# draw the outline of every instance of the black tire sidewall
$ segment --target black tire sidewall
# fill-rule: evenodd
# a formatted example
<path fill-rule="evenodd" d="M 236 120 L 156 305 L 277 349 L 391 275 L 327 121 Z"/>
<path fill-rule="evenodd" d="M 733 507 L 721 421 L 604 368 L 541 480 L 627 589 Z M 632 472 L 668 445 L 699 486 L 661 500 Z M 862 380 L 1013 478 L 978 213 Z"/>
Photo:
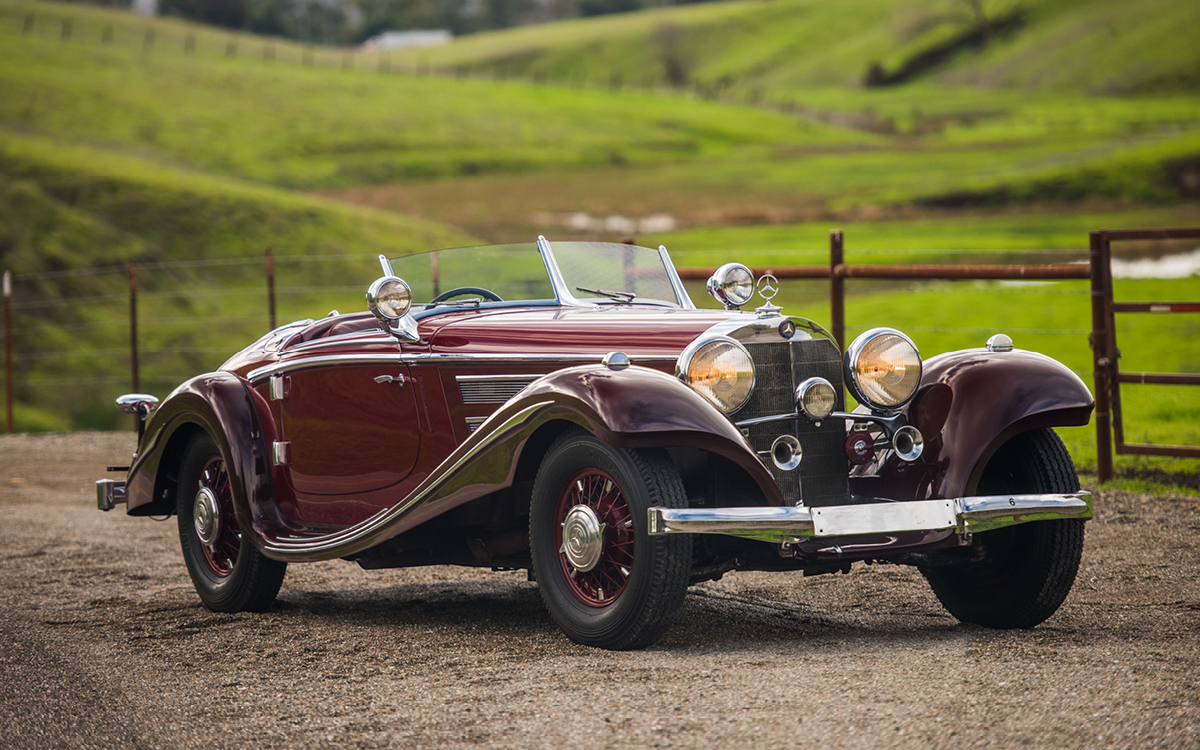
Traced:
<path fill-rule="evenodd" d="M 585 431 L 563 436 L 547 453 L 535 482 L 530 517 L 531 550 L 535 575 L 550 613 L 563 631 L 575 641 L 591 645 L 620 648 L 623 636 L 641 617 L 650 600 L 661 592 L 656 592 L 656 571 L 666 550 L 661 537 L 650 537 L 647 532 L 647 510 L 652 504 L 650 494 L 636 464 L 624 451 L 612 448 Z M 580 470 L 595 467 L 606 472 L 620 487 L 631 513 L 635 532 L 635 551 L 633 567 L 624 589 L 615 601 L 600 607 L 590 606 L 577 598 L 563 574 L 555 544 L 558 504 L 565 484 Z"/>
<path fill-rule="evenodd" d="M 1072 586 L 1080 563 L 1084 532 L 1084 520 L 1039 521 L 981 533 L 977 543 L 990 548 L 991 560 L 979 567 L 934 567 L 922 571 L 945 608 L 959 620 L 1002 629 L 1033 627 L 1048 618 L 1061 606 Z M 1005 445 L 992 459 L 981 481 L 981 494 L 1027 493 L 1071 493 L 1080 489 L 1069 453 L 1053 430 L 1043 429 L 1021 434 Z"/>
<path fill-rule="evenodd" d="M 181 466 L 177 496 L 177 511 L 180 542 L 186 566 L 198 595 L 207 608 L 220 612 L 235 612 L 252 607 L 255 603 L 251 601 L 255 582 L 263 573 L 261 556 L 246 536 L 241 539 L 237 560 L 229 576 L 219 576 L 207 565 L 200 540 L 194 527 L 193 510 L 201 471 L 206 462 L 214 456 L 225 460 L 219 448 L 208 434 L 200 433 L 193 438 L 185 451 Z M 237 522 L 223 517 L 221 523 Z"/>

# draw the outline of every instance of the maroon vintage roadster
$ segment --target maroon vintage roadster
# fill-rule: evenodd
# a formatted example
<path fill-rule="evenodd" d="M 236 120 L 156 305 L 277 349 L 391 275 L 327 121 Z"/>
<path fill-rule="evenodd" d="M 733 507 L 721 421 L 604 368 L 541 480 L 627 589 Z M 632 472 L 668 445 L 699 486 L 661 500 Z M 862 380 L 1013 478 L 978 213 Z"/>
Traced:
<path fill-rule="evenodd" d="M 213 371 L 183 383 L 162 403 L 144 393 L 121 396 L 117 407 L 139 415 L 139 446 L 125 481 L 101 480 L 97 488 L 101 510 L 122 502 L 131 516 L 176 514 L 184 559 L 202 602 L 216 612 L 263 611 L 276 599 L 288 563 L 343 558 L 367 568 L 448 564 L 528 570 L 557 625 L 576 642 L 614 649 L 646 647 L 667 629 L 690 584 L 739 570 L 846 572 L 856 561 L 916 565 L 955 618 L 995 628 L 1030 628 L 1055 613 L 1076 576 L 1092 498 L 1080 490 L 1071 459 L 1052 427 L 1087 424 L 1094 401 L 1079 377 L 1047 356 L 1015 348 L 999 333 L 983 348 L 945 353 L 923 361 L 909 338 L 892 328 L 869 329 L 842 351 L 826 331 L 771 304 L 775 278 L 759 278 L 760 308 L 741 312 L 756 291 L 749 269 L 731 262 L 716 271 L 707 288 L 726 310 L 700 310 L 692 303 L 664 248 L 538 239 L 537 243 L 444 250 L 392 259 L 380 256 L 383 274 L 366 292 L 368 311 L 297 322 L 272 331 Z M 844 388 L 859 402 L 852 412 L 844 406 Z"/>

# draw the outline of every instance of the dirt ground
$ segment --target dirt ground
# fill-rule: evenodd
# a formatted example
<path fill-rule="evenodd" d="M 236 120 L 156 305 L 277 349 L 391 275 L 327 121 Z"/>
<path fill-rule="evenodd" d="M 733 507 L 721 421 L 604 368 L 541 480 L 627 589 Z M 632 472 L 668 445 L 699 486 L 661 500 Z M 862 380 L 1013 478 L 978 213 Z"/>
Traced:
<path fill-rule="evenodd" d="M 219 615 L 201 607 L 182 563 L 175 524 L 96 511 L 93 484 L 107 465 L 125 463 L 134 445 L 131 434 L 85 434 L 0 437 L 0 747 L 587 747 L 1071 747 L 1200 747 L 1200 499 L 1103 492 L 1088 531 L 1083 566 L 1073 592 L 1057 615 L 1032 631 L 996 632 L 959 624 L 944 612 L 917 572 L 896 566 L 856 566 L 850 575 L 736 574 L 694 587 L 675 625 L 653 649 L 615 654 L 574 645 L 557 631 L 524 574 L 445 568 L 369 572 L 343 561 L 290 566 L 278 603 L 267 615 Z"/>

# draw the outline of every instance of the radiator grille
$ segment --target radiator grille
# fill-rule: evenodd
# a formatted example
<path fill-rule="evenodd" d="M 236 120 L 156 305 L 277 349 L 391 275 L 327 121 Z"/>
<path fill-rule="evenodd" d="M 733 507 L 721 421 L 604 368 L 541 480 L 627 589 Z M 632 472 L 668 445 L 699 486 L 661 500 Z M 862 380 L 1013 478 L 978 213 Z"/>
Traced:
<path fill-rule="evenodd" d="M 824 420 L 819 427 L 803 419 L 790 422 L 777 422 L 749 427 L 749 439 L 757 452 L 768 451 L 777 437 L 791 430 L 803 447 L 803 458 L 798 469 L 789 472 L 779 471 L 768 458 L 766 464 L 775 477 L 786 502 L 814 507 L 845 504 L 849 502 L 849 463 L 844 454 L 845 427 L 842 419 Z M 833 384 L 837 393 L 836 410 L 844 410 L 841 356 L 835 344 L 825 339 L 785 342 L 751 343 L 746 346 L 755 362 L 756 382 L 754 391 L 748 403 L 731 417 L 736 421 L 757 417 L 795 412 L 794 389 L 802 380 L 816 376 L 823 377 Z"/>

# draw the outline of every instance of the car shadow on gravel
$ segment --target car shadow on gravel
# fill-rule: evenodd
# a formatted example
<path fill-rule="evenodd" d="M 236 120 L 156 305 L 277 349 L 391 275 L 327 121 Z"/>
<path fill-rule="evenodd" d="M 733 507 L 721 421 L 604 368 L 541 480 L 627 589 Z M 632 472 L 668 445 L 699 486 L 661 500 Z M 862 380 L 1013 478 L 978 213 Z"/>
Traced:
<path fill-rule="evenodd" d="M 269 614 L 237 616 L 252 623 L 256 617 L 271 620 L 296 639 L 306 632 L 339 633 L 350 640 L 369 631 L 374 637 L 385 631 L 399 641 L 456 641 L 469 634 L 480 649 L 522 650 L 522 643 L 544 650 L 548 642 L 579 649 L 562 635 L 546 611 L 535 584 L 510 578 L 491 581 L 460 581 L 402 584 L 366 590 L 285 590 Z M 865 612 L 850 605 L 829 608 L 804 601 L 731 594 L 693 588 L 672 626 L 652 649 L 656 651 L 702 650 L 731 653 L 754 648 L 820 645 L 829 639 L 892 642 L 899 638 L 949 642 L 989 630 L 961 625 L 945 613 L 895 600 L 876 611 Z"/>

